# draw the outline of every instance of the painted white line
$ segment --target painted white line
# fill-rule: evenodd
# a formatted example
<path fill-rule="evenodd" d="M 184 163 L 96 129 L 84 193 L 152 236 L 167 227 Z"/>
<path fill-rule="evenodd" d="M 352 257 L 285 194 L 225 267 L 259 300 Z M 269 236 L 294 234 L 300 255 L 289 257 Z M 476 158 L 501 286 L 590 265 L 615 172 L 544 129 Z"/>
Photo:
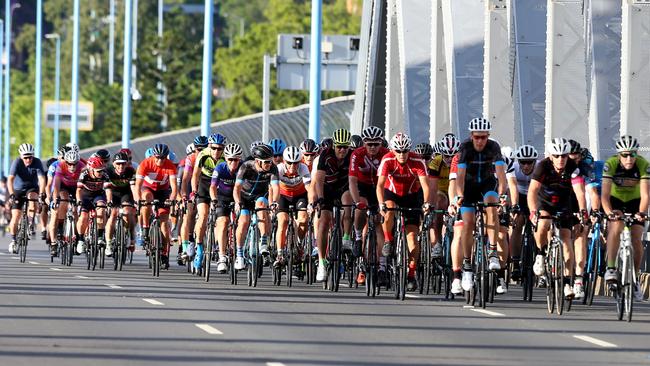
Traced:
<path fill-rule="evenodd" d="M 62 269 L 53 267 L 51 267 L 50 270 L 57 271 L 62 271 Z"/>
<path fill-rule="evenodd" d="M 122 287 L 117 285 L 111 284 L 104 284 L 107 286 L 112 289 L 122 289 Z"/>
<path fill-rule="evenodd" d="M 207 324 L 195 324 L 195 326 L 209 334 L 216 335 L 222 335 L 223 333 L 219 330 Z"/>
<path fill-rule="evenodd" d="M 492 316 L 505 316 L 505 314 L 500 313 L 488 310 L 482 309 L 469 309 L 471 310 L 480 313 Z"/>
<path fill-rule="evenodd" d="M 5 253 L 1 252 L 0 251 L 0 255 L 5 255 Z"/>
<path fill-rule="evenodd" d="M 13 256 L 10 258 L 17 260 L 19 259 L 19 257 Z"/>
<path fill-rule="evenodd" d="M 606 348 L 616 348 L 619 347 L 615 344 L 604 341 L 599 339 L 584 335 L 573 335 L 574 338 L 590 343 Z"/>
<path fill-rule="evenodd" d="M 157 305 L 161 306 L 165 304 L 161 302 L 154 299 L 150 299 L 144 298 L 142 300 L 148 303 L 153 305 Z"/>
<path fill-rule="evenodd" d="M 416 295 L 409 294 L 405 294 L 405 297 L 408 298 L 420 298 L 420 296 Z"/>
<path fill-rule="evenodd" d="M 464 305 L 463 308 L 466 309 L 472 309 L 475 307 L 472 305 Z"/>
<path fill-rule="evenodd" d="M 33 261 L 29 261 L 28 263 L 35 265 L 38 265 L 40 263 Z"/>
<path fill-rule="evenodd" d="M 73 277 L 76 277 L 74 278 L 84 279 L 88 279 L 90 278 L 82 275 L 77 275 Z"/>
<path fill-rule="evenodd" d="M 278 362 L 268 362 L 267 361 L 266 366 L 286 366 L 282 363 Z"/>

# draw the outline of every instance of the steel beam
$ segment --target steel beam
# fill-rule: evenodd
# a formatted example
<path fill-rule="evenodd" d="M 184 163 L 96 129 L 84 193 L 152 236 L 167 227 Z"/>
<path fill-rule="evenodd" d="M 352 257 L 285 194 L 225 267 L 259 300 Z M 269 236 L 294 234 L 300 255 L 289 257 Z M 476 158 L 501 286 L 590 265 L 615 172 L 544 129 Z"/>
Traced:
<path fill-rule="evenodd" d="M 452 130 L 449 106 L 449 92 L 445 51 L 442 0 L 433 0 L 431 9 L 432 13 L 431 36 L 431 68 L 430 75 L 431 79 L 430 94 L 431 98 L 430 103 L 431 112 L 430 110 L 429 142 L 433 142 L 440 138 L 443 134 Z"/>
<path fill-rule="evenodd" d="M 400 68 L 400 60 L 398 48 L 399 40 L 397 26 L 398 21 L 397 8 L 397 4 L 399 0 L 388 0 L 387 25 L 387 42 L 386 65 L 386 91 L 385 95 L 386 101 L 385 124 L 385 133 L 388 139 L 396 133 L 404 131 L 404 112 L 402 94 L 403 92 Z"/>

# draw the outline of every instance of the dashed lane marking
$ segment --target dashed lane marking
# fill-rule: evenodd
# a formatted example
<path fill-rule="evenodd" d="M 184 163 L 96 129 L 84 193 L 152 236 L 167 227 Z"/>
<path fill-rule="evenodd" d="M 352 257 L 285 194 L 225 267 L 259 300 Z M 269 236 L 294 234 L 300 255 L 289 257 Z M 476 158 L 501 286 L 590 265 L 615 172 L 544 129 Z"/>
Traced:
<path fill-rule="evenodd" d="M 122 289 L 122 287 L 118 285 L 112 284 L 104 284 L 107 286 L 112 289 Z"/>
<path fill-rule="evenodd" d="M 195 324 L 195 326 L 209 334 L 214 335 L 222 335 L 223 333 L 219 330 L 207 324 Z"/>
<path fill-rule="evenodd" d="M 611 343 L 592 337 L 585 335 L 573 335 L 574 338 L 590 343 L 606 348 L 616 348 L 619 347 L 615 344 Z"/>
<path fill-rule="evenodd" d="M 57 271 L 62 271 L 60 268 L 52 267 L 51 266 L 50 270 Z"/>
<path fill-rule="evenodd" d="M 165 304 L 161 302 L 154 299 L 143 298 L 142 300 L 150 304 L 155 305 L 161 306 Z"/>
<path fill-rule="evenodd" d="M 488 310 L 482 309 L 469 309 L 472 311 L 492 316 L 498 316 L 502 317 L 506 315 L 504 314 Z"/>
<path fill-rule="evenodd" d="M 33 261 L 32 261 L 27 262 L 33 265 L 37 265 L 40 263 Z"/>
<path fill-rule="evenodd" d="M 74 278 L 83 279 L 88 279 L 90 278 L 82 275 L 77 275 L 73 277 L 76 277 Z"/>

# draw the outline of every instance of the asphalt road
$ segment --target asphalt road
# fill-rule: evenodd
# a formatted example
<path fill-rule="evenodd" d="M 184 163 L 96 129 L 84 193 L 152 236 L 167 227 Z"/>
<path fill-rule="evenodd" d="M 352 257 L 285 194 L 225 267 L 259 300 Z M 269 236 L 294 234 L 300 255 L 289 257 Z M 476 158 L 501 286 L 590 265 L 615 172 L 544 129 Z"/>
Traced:
<path fill-rule="evenodd" d="M 158 278 L 151 278 L 143 252 L 137 252 L 133 263 L 120 273 L 110 269 L 87 271 L 78 260 L 71 268 L 51 263 L 42 240 L 30 241 L 27 262 L 23 264 L 6 251 L 9 238 L 0 239 L 0 365 L 171 365 L 188 364 L 249 365 L 449 365 L 547 365 L 551 364 L 600 365 L 650 365 L 650 303 L 637 303 L 632 324 L 615 320 L 615 306 L 611 299 L 598 297 L 592 307 L 578 306 L 561 316 L 547 314 L 543 291 L 536 292 L 532 304 L 519 300 L 520 288 L 511 287 L 509 294 L 500 296 L 485 310 L 465 307 L 464 301 L 444 301 L 438 296 L 415 296 L 403 302 L 392 299 L 389 292 L 371 300 L 361 291 L 342 287 L 339 293 L 326 292 L 319 286 L 306 286 L 298 281 L 293 288 L 273 287 L 267 273 L 257 289 L 241 284 L 233 287 L 225 276 L 214 275 L 208 284 L 175 265 Z"/>

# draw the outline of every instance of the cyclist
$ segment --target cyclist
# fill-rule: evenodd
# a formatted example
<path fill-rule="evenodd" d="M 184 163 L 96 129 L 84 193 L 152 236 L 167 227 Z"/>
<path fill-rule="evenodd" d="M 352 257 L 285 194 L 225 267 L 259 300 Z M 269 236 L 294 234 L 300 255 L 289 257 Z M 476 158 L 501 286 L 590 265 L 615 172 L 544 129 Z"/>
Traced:
<path fill-rule="evenodd" d="M 269 199 L 274 206 L 277 201 L 279 192 L 278 185 L 278 169 L 273 163 L 273 151 L 270 146 L 263 144 L 254 147 L 251 152 L 254 160 L 244 162 L 237 173 L 235 185 L 233 191 L 233 196 L 236 211 L 239 215 L 237 230 L 237 243 L 235 265 L 235 270 L 242 270 L 247 267 L 243 256 L 243 247 L 245 243 L 245 238 L 251 219 L 250 215 L 254 209 L 269 208 Z M 268 244 L 271 227 L 268 212 L 264 211 L 257 212 L 260 237 L 259 249 L 264 258 L 265 265 L 270 262 Z"/>
<path fill-rule="evenodd" d="M 13 253 L 17 253 L 16 242 L 16 236 L 18 229 L 18 225 L 23 214 L 28 214 L 21 211 L 26 199 L 36 199 L 40 197 L 42 203 L 45 197 L 45 188 L 46 184 L 45 173 L 41 160 L 34 156 L 34 149 L 33 145 L 26 143 L 22 143 L 18 149 L 20 157 L 13 161 L 8 175 L 7 186 L 11 203 L 11 220 L 9 226 L 9 230 L 12 237 L 12 240 L 9 246 L 9 252 Z M 37 208 L 35 202 L 30 202 L 28 211 L 34 215 Z"/>
<path fill-rule="evenodd" d="M 60 199 L 68 200 L 76 197 L 77 184 L 80 174 L 85 167 L 85 163 L 81 162 L 77 145 L 73 146 L 68 146 L 67 150 L 64 156 L 64 163 L 60 163 L 57 167 L 54 174 L 53 191 L 52 196 L 53 200 L 50 204 L 54 213 L 50 215 L 50 224 L 49 228 L 50 238 L 57 238 L 56 234 L 59 226 L 63 223 L 69 202 L 59 202 Z M 52 245 L 51 249 L 53 254 L 56 253 L 56 242 L 52 240 Z M 81 239 L 77 234 L 77 240 Z M 75 219 L 77 217 L 75 211 Z M 77 251 L 78 254 L 82 253 Z"/>
<path fill-rule="evenodd" d="M 319 148 L 315 141 L 311 139 L 305 139 L 300 145 L 299 147 L 303 157 L 303 162 L 308 168 L 311 173 L 314 165 L 315 158 L 317 157 L 319 152 Z"/>
<path fill-rule="evenodd" d="M 196 208 L 193 202 L 194 198 L 191 192 L 191 179 L 193 175 L 193 171 L 197 156 L 208 146 L 208 136 L 196 136 L 193 141 L 195 152 L 186 157 L 185 165 L 179 188 L 183 201 L 186 205 L 187 209 L 184 219 L 181 225 L 180 238 L 182 245 L 182 258 L 185 259 L 194 255 L 194 242 L 190 247 L 192 229 L 195 224 Z"/>
<path fill-rule="evenodd" d="M 278 165 L 279 185 L 279 195 L 277 220 L 277 238 L 276 240 L 278 255 L 273 267 L 279 268 L 285 265 L 287 230 L 289 219 L 289 209 L 291 205 L 298 210 L 296 222 L 296 235 L 299 242 L 303 240 L 307 226 L 307 222 L 308 216 L 306 211 L 308 200 L 313 201 L 313 197 L 308 197 L 309 187 L 311 180 L 311 175 L 309 169 L 302 161 L 303 157 L 298 147 L 290 146 L 284 149 L 283 156 L 283 162 Z"/>
<path fill-rule="evenodd" d="M 639 271 L 644 252 L 642 242 L 644 223 L 649 204 L 650 180 L 650 165 L 647 160 L 638 154 L 639 146 L 637 139 L 627 134 L 617 139 L 616 146 L 617 155 L 613 156 L 606 161 L 603 169 L 602 192 L 602 206 L 610 221 L 607 228 L 607 270 L 604 276 L 605 281 L 609 283 L 617 281 L 616 262 L 620 241 L 620 235 L 624 226 L 623 222 L 618 220 L 624 213 L 634 214 L 636 219 L 631 229 L 631 238 L 633 249 L 635 270 Z M 635 298 L 640 301 L 643 296 L 637 281 L 634 291 Z"/>
<path fill-rule="evenodd" d="M 511 194 L 512 214 L 513 218 L 510 236 L 510 254 L 513 264 L 513 271 L 511 277 L 516 281 L 521 277 L 520 264 L 521 245 L 523 229 L 530 214 L 527 202 L 527 195 L 532 173 L 537 163 L 538 153 L 534 146 L 530 145 L 522 145 L 516 151 L 514 157 L 513 171 L 506 174 L 510 185 L 516 183 L 516 190 L 517 194 Z"/>
<path fill-rule="evenodd" d="M 416 154 L 410 151 L 412 144 L 410 137 L 403 133 L 397 133 L 391 140 L 390 144 L 391 150 L 383 156 L 378 169 L 378 179 L 376 187 L 377 198 L 384 220 L 382 227 L 384 234 L 385 242 L 382 249 L 382 256 L 389 257 L 394 254 L 393 231 L 395 211 L 387 211 L 387 208 L 417 208 L 424 207 L 428 211 L 430 196 L 430 190 L 426 166 L 423 160 Z M 415 270 L 419 256 L 419 249 L 416 238 L 420 221 L 420 212 L 414 211 L 405 211 L 403 215 L 408 247 L 409 265 L 407 291 L 414 291 L 417 287 L 417 282 L 415 278 Z M 423 201 L 421 197 L 419 190 L 423 190 Z"/>
<path fill-rule="evenodd" d="M 534 273 L 538 276 L 544 275 L 546 266 L 545 261 L 545 252 L 551 227 L 551 219 L 537 219 L 538 216 L 547 216 L 559 213 L 564 216 L 560 221 L 560 239 L 562 243 L 565 261 L 564 294 L 567 299 L 572 299 L 575 295 L 570 279 L 574 264 L 574 247 L 570 244 L 571 232 L 575 219 L 572 213 L 572 204 L 570 198 L 570 191 L 575 192 L 583 222 L 587 219 L 587 215 L 584 188 L 584 180 L 576 163 L 568 158 L 570 143 L 565 138 L 554 138 L 547 146 L 547 152 L 550 156 L 537 163 L 532 174 L 527 196 L 527 201 L 530 212 L 530 221 L 537 224 L 534 236 L 540 254 L 537 255 L 533 268 Z"/>
<path fill-rule="evenodd" d="M 124 152 L 119 152 L 114 155 L 112 164 L 107 170 L 108 180 L 104 186 L 106 190 L 106 196 L 110 212 L 106 227 L 106 239 L 109 244 L 106 248 L 106 255 L 110 255 L 114 248 L 115 242 L 113 236 L 116 220 L 120 219 L 119 214 L 120 206 L 125 210 L 131 235 L 131 241 L 128 245 L 128 249 L 131 251 L 135 250 L 134 239 L 134 231 L 136 224 L 134 202 L 135 176 L 136 170 L 128 163 L 128 155 Z"/>
<path fill-rule="evenodd" d="M 432 197 L 431 204 L 438 209 L 447 209 L 450 203 L 448 198 L 449 178 L 450 167 L 452 159 L 458 152 L 460 148 L 460 142 L 454 134 L 448 133 L 437 144 L 439 154 L 434 157 L 427 165 L 430 178 Z M 431 242 L 435 244 L 432 251 L 432 257 L 437 258 L 442 257 L 442 248 L 441 244 L 442 236 L 442 216 L 438 214 L 432 231 Z"/>
<path fill-rule="evenodd" d="M 175 213 L 171 218 L 172 228 L 172 242 L 176 244 L 179 240 L 180 232 L 180 228 L 182 225 L 182 218 L 179 214 L 182 208 L 178 204 L 182 202 L 182 196 L 179 189 L 178 196 L 174 198 L 177 202 L 178 209 Z M 187 144 L 186 151 L 185 149 L 186 154 L 184 158 L 180 160 L 177 166 L 177 186 L 181 187 L 183 173 L 185 169 L 185 165 L 188 160 L 188 156 L 194 153 L 194 143 Z M 183 265 L 182 252 L 183 254 L 183 246 L 179 244 L 178 249 L 178 255 L 177 260 L 179 265 Z"/>
<path fill-rule="evenodd" d="M 434 150 L 430 143 L 423 142 L 425 143 L 420 143 L 415 146 L 414 152 L 419 155 L 424 160 L 427 165 L 430 163 L 433 158 Z"/>
<path fill-rule="evenodd" d="M 91 157 L 95 157 L 95 156 L 100 158 L 105 167 L 107 167 L 108 163 L 109 163 L 111 158 L 109 150 L 103 149 L 98 150 L 98 151 L 91 155 Z"/>
<path fill-rule="evenodd" d="M 363 141 L 362 136 L 354 134 L 354 135 L 351 136 L 351 149 L 354 150 L 362 146 L 363 146 Z"/>
<path fill-rule="evenodd" d="M 169 149 L 167 145 L 163 144 L 156 144 L 153 148 L 153 156 L 146 159 L 141 162 L 136 173 L 135 194 L 135 198 L 139 205 L 141 200 L 150 203 L 154 200 L 156 200 L 168 207 L 162 207 L 158 210 L 160 222 L 160 227 L 162 235 L 163 248 L 161 254 L 161 261 L 166 269 L 168 266 L 168 247 L 171 235 L 169 223 L 169 207 L 172 203 L 170 197 L 175 197 L 177 192 L 176 177 L 176 168 L 172 162 L 167 158 L 169 154 Z M 142 227 L 144 242 L 148 242 L 150 217 L 153 207 L 146 205 L 142 207 L 143 226 Z"/>
<path fill-rule="evenodd" d="M 252 154 L 253 149 L 257 146 L 266 145 L 263 141 L 258 140 L 254 140 L 249 146 L 249 150 L 251 154 L 247 156 L 244 160 L 244 162 L 253 160 L 255 159 Z"/>
<path fill-rule="evenodd" d="M 105 237 L 104 229 L 106 218 L 106 195 L 104 191 L 104 186 L 108 181 L 108 176 L 105 171 L 103 159 L 98 156 L 95 156 L 88 159 L 86 166 L 81 172 L 77 184 L 76 196 L 77 202 L 80 202 L 81 210 L 79 218 L 77 221 L 77 232 L 83 237 L 88 227 L 89 221 L 89 212 L 95 209 L 97 221 L 97 245 L 101 248 L 105 248 Z M 77 244 L 77 251 L 80 253 L 86 252 L 85 243 L 82 237 Z M 112 253 L 108 249 L 107 254 Z"/>
<path fill-rule="evenodd" d="M 243 152 L 240 145 L 231 143 L 225 146 L 224 153 L 225 161 L 218 164 L 215 168 L 212 175 L 210 189 L 210 195 L 212 202 L 217 201 L 216 214 L 217 219 L 216 226 L 216 237 L 219 244 L 219 258 L 217 264 L 217 271 L 221 273 L 226 273 L 228 266 L 228 259 L 226 255 L 226 246 L 228 243 L 228 237 L 227 228 L 230 223 L 231 205 L 234 201 L 233 194 L 233 190 L 237 173 L 241 165 L 242 154 Z"/>
<path fill-rule="evenodd" d="M 226 160 L 222 157 L 226 142 L 226 138 L 218 132 L 210 136 L 208 140 L 209 147 L 201 151 L 197 156 L 195 165 L 193 169 L 191 182 L 193 194 L 195 198 L 198 214 L 195 226 L 196 254 L 194 257 L 194 267 L 200 269 L 203 261 L 204 239 L 210 206 L 210 191 L 211 181 L 214 169 L 218 164 Z"/>
<path fill-rule="evenodd" d="M 282 139 L 274 138 L 276 139 L 271 139 L 268 144 L 271 148 L 273 151 L 273 162 L 276 166 L 280 163 L 282 162 L 283 155 L 283 151 L 284 151 L 287 145 L 286 144 Z"/>
<path fill-rule="evenodd" d="M 501 153 L 499 144 L 495 141 L 489 139 L 492 124 L 485 118 L 473 118 L 469 124 L 470 138 L 461 144 L 459 155 L 456 179 L 456 194 L 454 201 L 460 208 L 463 224 L 461 238 L 464 260 L 464 268 L 462 286 L 465 291 L 469 291 L 473 284 L 473 273 L 470 259 L 473 247 L 473 231 L 475 224 L 475 210 L 474 205 L 479 202 L 491 203 L 504 202 L 507 185 L 505 174 L 505 162 Z M 485 209 L 486 215 L 486 224 L 489 241 L 488 266 L 489 270 L 500 270 L 501 268 L 497 254 L 497 234 L 499 230 L 499 222 L 496 207 L 488 207 Z"/>
<path fill-rule="evenodd" d="M 312 175 L 315 186 L 315 203 L 320 206 L 320 217 L 317 221 L 317 226 L 315 237 L 318 246 L 319 262 L 316 279 L 317 282 L 323 282 L 327 279 L 326 260 L 326 253 L 328 233 L 332 223 L 333 206 L 337 200 L 345 205 L 349 205 L 353 202 L 348 189 L 349 184 L 348 177 L 351 152 L 349 147 L 351 138 L 350 132 L 344 129 L 336 129 L 333 134 L 331 147 L 324 138 L 324 145 L 328 147 L 319 155 L 315 173 Z M 349 234 L 351 225 L 350 221 L 351 213 L 347 208 L 343 215 L 343 250 L 351 251 L 352 245 Z"/>
<path fill-rule="evenodd" d="M 362 132 L 363 146 L 354 150 L 350 158 L 349 175 L 349 191 L 352 199 L 358 209 L 355 211 L 354 224 L 354 228 L 355 240 L 352 252 L 354 256 L 358 257 L 362 255 L 363 232 L 366 225 L 366 212 L 363 210 L 371 206 L 378 208 L 377 196 L 375 187 L 378 180 L 377 174 L 379 165 L 383 157 L 390 151 L 380 145 L 384 135 L 383 130 L 375 126 L 366 127 Z M 380 265 L 385 269 L 386 260 L 381 254 L 381 249 L 378 245 L 377 249 Z M 384 239 L 382 230 L 376 230 L 377 243 L 383 243 Z M 365 274 L 360 270 L 357 280 L 357 283 L 361 284 L 365 283 Z M 383 277 L 381 282 L 386 281 Z M 379 223 L 378 216 L 376 222 Z"/>

